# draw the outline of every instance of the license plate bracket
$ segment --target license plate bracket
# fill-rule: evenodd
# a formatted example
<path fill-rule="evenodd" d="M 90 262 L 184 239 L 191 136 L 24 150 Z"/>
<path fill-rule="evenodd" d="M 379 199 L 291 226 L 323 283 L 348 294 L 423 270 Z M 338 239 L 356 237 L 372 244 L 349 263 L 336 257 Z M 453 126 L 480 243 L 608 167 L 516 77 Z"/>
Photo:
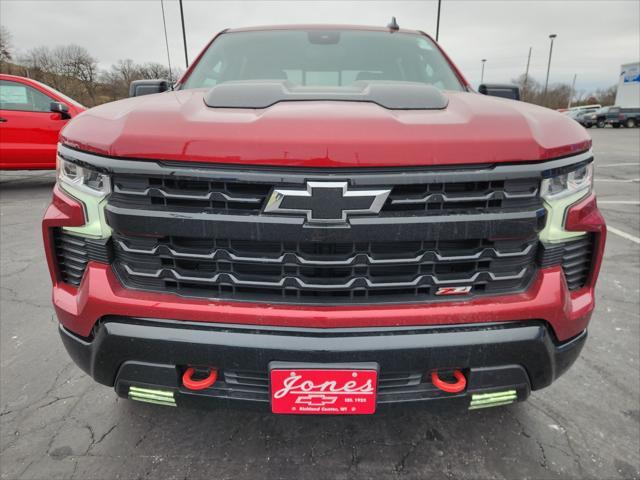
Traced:
<path fill-rule="evenodd" d="M 378 363 L 369 362 L 365 363 L 333 364 L 270 362 L 270 383 L 272 412 L 277 414 L 320 415 L 359 415 L 374 414 L 376 407 L 377 382 L 379 369 Z"/>

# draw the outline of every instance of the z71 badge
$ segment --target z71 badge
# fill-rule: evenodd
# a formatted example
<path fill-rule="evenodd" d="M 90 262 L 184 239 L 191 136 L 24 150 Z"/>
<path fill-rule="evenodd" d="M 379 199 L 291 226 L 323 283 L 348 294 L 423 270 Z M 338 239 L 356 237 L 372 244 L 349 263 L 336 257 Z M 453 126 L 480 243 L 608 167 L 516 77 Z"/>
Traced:
<path fill-rule="evenodd" d="M 470 293 L 472 286 L 458 286 L 454 287 L 439 287 L 435 294 L 439 296 L 452 295 L 462 295 Z"/>

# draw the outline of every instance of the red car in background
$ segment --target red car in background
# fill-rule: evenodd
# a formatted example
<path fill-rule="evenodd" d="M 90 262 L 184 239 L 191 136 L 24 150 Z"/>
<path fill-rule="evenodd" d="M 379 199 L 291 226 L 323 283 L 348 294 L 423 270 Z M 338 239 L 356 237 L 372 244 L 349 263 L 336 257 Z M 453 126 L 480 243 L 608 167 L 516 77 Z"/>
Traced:
<path fill-rule="evenodd" d="M 52 88 L 34 80 L 18 76 L 0 74 L 0 169 L 24 170 L 53 169 L 56 164 L 56 147 L 60 131 L 70 119 L 87 109 L 79 103 Z"/>

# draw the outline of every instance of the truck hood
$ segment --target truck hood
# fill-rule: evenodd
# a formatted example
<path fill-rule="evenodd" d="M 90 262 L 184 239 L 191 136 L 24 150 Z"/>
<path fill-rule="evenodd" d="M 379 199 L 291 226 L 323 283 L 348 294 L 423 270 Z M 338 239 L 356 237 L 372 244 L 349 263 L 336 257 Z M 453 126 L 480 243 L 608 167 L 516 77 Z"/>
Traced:
<path fill-rule="evenodd" d="M 281 102 L 263 109 L 210 108 L 202 100 L 207 90 L 195 89 L 150 95 L 113 102 L 86 111 L 72 120 L 61 133 L 61 142 L 71 147 L 112 157 L 235 164 L 320 167 L 385 166 L 417 166 L 539 161 L 573 154 L 590 149 L 591 141 L 584 128 L 570 118 L 551 110 L 520 102 L 464 92 L 444 92 L 449 99 L 447 108 L 440 110 L 391 110 L 369 102 L 311 101 Z"/>

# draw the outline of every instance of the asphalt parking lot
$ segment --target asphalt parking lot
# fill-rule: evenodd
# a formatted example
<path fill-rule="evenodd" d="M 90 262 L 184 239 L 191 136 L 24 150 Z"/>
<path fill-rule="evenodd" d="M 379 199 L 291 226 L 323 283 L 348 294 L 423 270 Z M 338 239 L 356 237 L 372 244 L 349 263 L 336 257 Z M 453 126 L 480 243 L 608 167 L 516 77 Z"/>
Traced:
<path fill-rule="evenodd" d="M 0 470 L 2 479 L 109 479 L 344 478 L 558 478 L 640 478 L 640 210 L 640 129 L 593 130 L 596 159 L 596 186 L 600 205 L 610 227 L 605 260 L 599 283 L 597 309 L 590 327 L 590 339 L 574 367 L 551 387 L 534 393 L 526 403 L 466 413 L 448 411 L 406 410 L 368 417 L 284 417 L 244 411 L 175 409 L 118 399 L 111 389 L 94 383 L 72 363 L 59 340 L 56 320 L 49 299 L 50 283 L 41 243 L 40 220 L 51 195 L 54 172 L 7 172 L 0 174 L 0 369 Z"/>

